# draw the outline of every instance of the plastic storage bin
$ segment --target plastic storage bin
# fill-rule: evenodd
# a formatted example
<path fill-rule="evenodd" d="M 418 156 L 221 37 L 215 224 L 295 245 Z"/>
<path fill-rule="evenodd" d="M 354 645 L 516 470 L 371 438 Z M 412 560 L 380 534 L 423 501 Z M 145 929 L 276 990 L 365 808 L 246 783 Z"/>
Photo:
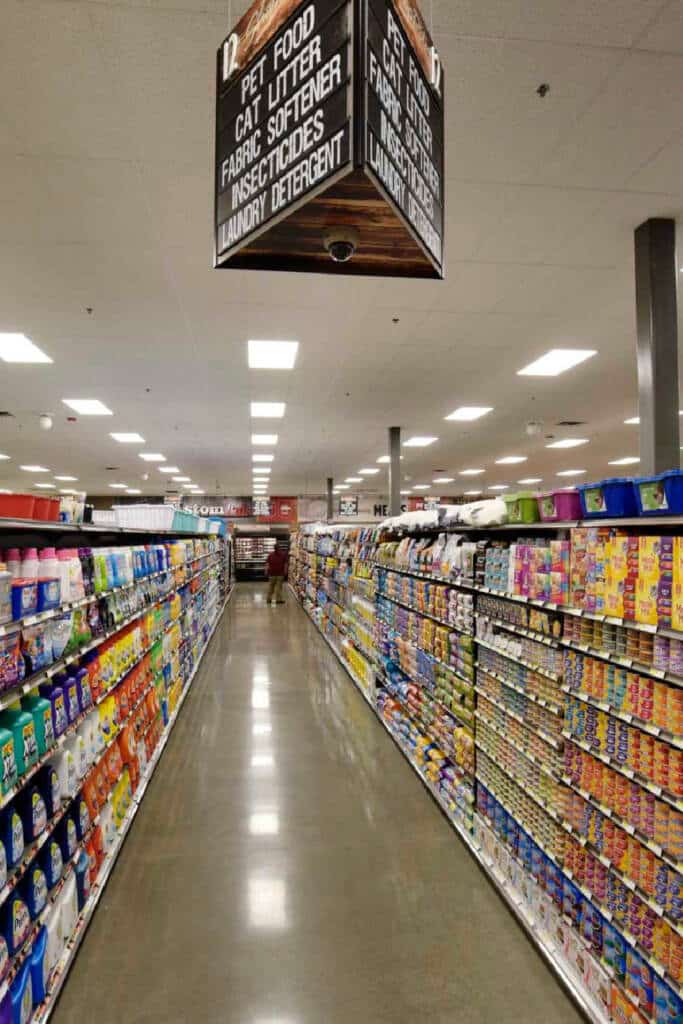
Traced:
<path fill-rule="evenodd" d="M 7 495 L 0 495 L 0 517 L 6 518 L 34 519 L 34 511 L 35 499 L 33 495 L 20 494 L 11 494 Z"/>
<path fill-rule="evenodd" d="M 506 506 L 508 519 L 509 523 L 514 523 L 531 524 L 539 521 L 539 517 L 538 501 L 535 494 L 531 492 L 520 492 L 515 494 L 503 495 L 503 499 Z"/>
<path fill-rule="evenodd" d="M 637 502 L 633 484 L 630 479 L 620 478 L 611 478 L 589 484 L 579 485 L 578 489 L 580 494 L 582 513 L 585 518 L 612 517 L 630 517 L 638 514 Z"/>
<path fill-rule="evenodd" d="M 636 478 L 634 482 L 639 514 L 644 516 L 657 515 L 676 515 L 683 514 L 683 470 L 671 470 L 659 475 Z"/>
<path fill-rule="evenodd" d="M 42 521 L 48 521 L 50 516 L 51 508 L 51 503 L 48 497 L 34 497 L 34 505 L 33 518 Z"/>
<path fill-rule="evenodd" d="M 538 507 L 541 520 L 545 522 L 567 522 L 581 519 L 581 504 L 578 490 L 564 490 L 560 489 L 538 495 Z"/>

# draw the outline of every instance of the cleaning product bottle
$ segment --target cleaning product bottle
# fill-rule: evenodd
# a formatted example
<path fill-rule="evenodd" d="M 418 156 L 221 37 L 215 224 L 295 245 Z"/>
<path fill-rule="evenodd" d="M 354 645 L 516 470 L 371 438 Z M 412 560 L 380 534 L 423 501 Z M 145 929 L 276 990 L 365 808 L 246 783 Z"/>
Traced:
<path fill-rule="evenodd" d="M 82 794 L 76 798 L 72 812 L 74 816 L 78 841 L 82 842 L 85 838 L 90 828 L 91 820 L 87 801 Z"/>
<path fill-rule="evenodd" d="M 63 873 L 63 858 L 61 848 L 59 843 L 55 837 L 51 836 L 46 843 L 40 855 L 40 862 L 46 878 L 48 889 L 51 891 L 61 880 Z"/>
<path fill-rule="evenodd" d="M 22 894 L 29 911 L 32 921 L 36 919 L 46 906 L 48 897 L 48 888 L 45 874 L 37 860 L 33 861 L 22 881 L 21 888 Z"/>
<path fill-rule="evenodd" d="M 0 767 L 2 774 L 0 780 L 0 792 L 4 795 L 15 786 L 18 780 L 18 772 L 14 749 L 14 736 L 13 732 L 5 728 L 0 728 L 0 753 L 1 763 Z"/>
<path fill-rule="evenodd" d="M 13 577 L 7 568 L 5 563 L 0 562 L 0 624 L 6 623 L 12 620 L 13 616 L 12 607 L 12 590 L 11 586 Z"/>
<path fill-rule="evenodd" d="M 76 675 L 72 674 L 65 675 L 61 673 L 55 676 L 55 680 L 59 681 L 63 688 L 65 697 L 65 704 L 68 722 L 70 726 L 80 715 L 80 708 L 78 696 L 78 687 Z"/>
<path fill-rule="evenodd" d="M 1 932 L 0 935 L 0 982 L 3 982 L 9 971 L 11 963 L 7 943 Z M 0 1003 L 0 1024 L 11 1024 L 11 1009 L 7 1010 L 6 996 Z M 9 1016 L 6 1015 L 9 1011 Z"/>
<path fill-rule="evenodd" d="M 37 580 L 39 572 L 39 563 L 37 550 L 34 546 L 23 550 L 22 554 L 21 569 L 20 576 L 25 579 Z"/>
<path fill-rule="evenodd" d="M 9 991 L 12 1007 L 12 1024 L 29 1024 L 33 1013 L 33 1000 L 30 955 L 24 962 L 10 985 Z"/>
<path fill-rule="evenodd" d="M 46 998 L 49 975 L 46 956 L 47 948 L 47 930 L 44 925 L 40 930 L 34 942 L 30 959 L 31 967 L 32 993 L 33 1003 L 35 1007 L 39 1006 Z"/>
<path fill-rule="evenodd" d="M 47 826 L 47 811 L 45 802 L 37 785 L 28 785 L 18 796 L 15 803 L 22 820 L 25 843 L 30 844 L 40 837 Z"/>
<path fill-rule="evenodd" d="M 0 727 L 4 728 L 13 733 L 14 739 L 14 752 L 18 771 L 20 776 L 36 763 L 38 756 L 38 749 L 33 716 L 19 707 L 14 707 L 0 713 Z"/>
<path fill-rule="evenodd" d="M 22 819 L 15 807 L 11 803 L 2 813 L 0 817 L 0 826 L 8 870 L 13 870 L 23 857 L 25 845 Z"/>
<path fill-rule="evenodd" d="M 62 934 L 62 924 L 61 901 L 57 901 L 53 906 L 48 916 L 46 924 L 47 936 L 47 944 L 45 960 L 47 977 L 51 977 L 62 955 L 65 944 Z"/>
<path fill-rule="evenodd" d="M 45 547 L 39 553 L 39 576 L 46 578 L 60 578 L 59 564 L 56 551 L 54 547 Z"/>
<path fill-rule="evenodd" d="M 51 759 L 51 764 L 57 772 L 59 779 L 59 783 L 62 799 L 68 799 L 73 798 L 77 790 L 78 780 L 74 758 L 71 750 L 66 746 Z"/>
<path fill-rule="evenodd" d="M 14 955 L 21 947 L 29 935 L 31 924 L 31 917 L 26 903 L 16 889 L 8 897 L 2 909 L 3 934 L 6 940 L 10 956 Z"/>
<path fill-rule="evenodd" d="M 61 790 L 58 772 L 52 764 L 46 764 L 39 771 L 36 777 L 37 783 L 46 806 L 48 818 L 53 818 L 61 808 Z"/>
<path fill-rule="evenodd" d="M 74 931 L 78 917 L 78 907 L 76 885 L 73 873 L 66 881 L 61 894 L 59 902 L 61 910 L 61 928 L 64 944 L 68 942 Z"/>
<path fill-rule="evenodd" d="M 21 578 L 21 556 L 18 548 L 11 548 L 7 550 L 5 558 L 5 563 L 7 570 L 11 575 L 13 579 Z"/>
<path fill-rule="evenodd" d="M 87 772 L 89 764 L 85 742 L 83 735 L 77 731 L 73 736 L 68 739 L 66 746 L 70 749 L 74 762 L 77 781 L 77 785 Z"/>
<path fill-rule="evenodd" d="M 79 912 L 83 910 L 85 904 L 90 894 L 89 858 L 83 849 L 75 862 L 75 872 L 77 891 L 78 906 Z"/>
<path fill-rule="evenodd" d="M 90 684 L 90 678 L 87 666 L 77 669 L 75 674 L 77 686 L 78 701 L 81 713 L 92 707 L 93 701 Z"/>
<path fill-rule="evenodd" d="M 66 708 L 64 692 L 62 686 L 53 678 L 52 682 L 40 685 L 39 690 L 40 695 L 50 702 L 52 712 L 53 730 L 55 738 L 61 736 L 68 726 L 68 718 Z"/>
<path fill-rule="evenodd" d="M 94 592 L 94 564 L 92 548 L 78 548 L 78 556 L 81 566 L 81 573 L 85 596 L 91 596 Z"/>
<path fill-rule="evenodd" d="M 41 759 L 55 743 L 55 739 L 52 714 L 52 708 L 50 702 L 38 694 L 30 694 L 22 698 L 21 703 L 23 709 L 33 717 L 39 756 Z"/>
<path fill-rule="evenodd" d="M 73 857 L 77 849 L 78 841 L 75 822 L 70 812 L 61 821 L 55 833 L 61 848 L 63 860 L 66 865 Z"/>

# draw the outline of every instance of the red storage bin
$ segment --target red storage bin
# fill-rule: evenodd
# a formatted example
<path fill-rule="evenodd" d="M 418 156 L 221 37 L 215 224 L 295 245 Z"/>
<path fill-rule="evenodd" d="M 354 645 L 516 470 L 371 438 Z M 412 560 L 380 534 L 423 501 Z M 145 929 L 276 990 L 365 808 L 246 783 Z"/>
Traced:
<path fill-rule="evenodd" d="M 48 520 L 54 522 L 58 522 L 60 515 L 60 498 L 49 498 L 50 512 L 49 510 Z"/>
<path fill-rule="evenodd" d="M 34 503 L 33 518 L 42 521 L 48 521 L 50 517 L 51 507 L 51 499 L 41 496 L 36 496 L 34 499 Z"/>
<path fill-rule="evenodd" d="M 35 496 L 24 494 L 0 494 L 0 517 L 5 518 L 9 518 L 34 519 L 34 512 Z"/>

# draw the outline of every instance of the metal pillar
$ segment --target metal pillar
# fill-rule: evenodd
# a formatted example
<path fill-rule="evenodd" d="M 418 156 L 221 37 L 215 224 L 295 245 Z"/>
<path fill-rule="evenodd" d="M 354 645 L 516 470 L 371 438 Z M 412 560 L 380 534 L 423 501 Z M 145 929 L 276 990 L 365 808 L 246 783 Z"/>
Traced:
<path fill-rule="evenodd" d="M 401 500 L 400 496 L 401 480 L 400 455 L 401 449 L 401 427 L 390 427 L 388 431 L 390 464 L 389 465 L 389 511 L 391 516 L 398 516 L 401 512 Z"/>
<path fill-rule="evenodd" d="M 334 517 L 334 497 L 333 493 L 334 481 L 332 477 L 327 477 L 327 519 L 329 523 Z"/>
<path fill-rule="evenodd" d="M 676 278 L 676 225 L 674 219 L 649 219 L 635 230 L 635 259 L 640 435 L 640 472 L 645 475 L 680 467 L 678 361 Z"/>

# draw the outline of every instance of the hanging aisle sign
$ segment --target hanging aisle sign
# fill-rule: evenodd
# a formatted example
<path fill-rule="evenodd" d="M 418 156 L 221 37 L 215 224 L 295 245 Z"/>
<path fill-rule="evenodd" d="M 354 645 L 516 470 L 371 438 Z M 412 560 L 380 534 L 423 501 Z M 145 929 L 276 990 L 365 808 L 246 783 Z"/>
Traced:
<path fill-rule="evenodd" d="M 415 0 L 256 0 L 221 46 L 217 58 L 215 198 L 215 266 L 419 277 L 442 277 L 444 133 L 441 66 Z"/>
<path fill-rule="evenodd" d="M 359 500 L 357 496 L 347 496 L 339 498 L 339 517 L 357 517 L 359 513 Z"/>

